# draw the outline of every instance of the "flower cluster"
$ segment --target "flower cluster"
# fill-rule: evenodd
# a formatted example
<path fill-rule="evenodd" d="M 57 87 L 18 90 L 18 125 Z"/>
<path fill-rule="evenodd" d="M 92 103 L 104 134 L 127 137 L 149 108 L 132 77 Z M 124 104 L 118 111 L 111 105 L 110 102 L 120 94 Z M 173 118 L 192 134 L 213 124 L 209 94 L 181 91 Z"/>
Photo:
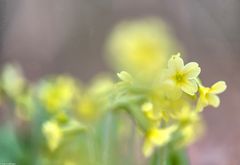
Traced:
<path fill-rule="evenodd" d="M 133 102 L 122 103 L 121 108 L 122 106 L 130 112 L 131 116 L 136 122 L 141 129 L 145 137 L 143 148 L 144 155 L 148 157 L 153 153 L 155 147 L 162 147 L 168 145 L 174 146 L 177 148 L 185 146 L 191 143 L 199 137 L 203 131 L 203 124 L 200 113 L 206 106 L 210 105 L 214 107 L 218 107 L 220 103 L 220 98 L 216 95 L 221 93 L 226 89 L 226 85 L 224 81 L 219 81 L 209 88 L 202 85 L 199 76 L 201 69 L 198 63 L 192 62 L 185 64 L 179 53 L 169 57 L 171 50 L 175 50 L 173 42 L 169 42 L 171 37 L 161 36 L 158 30 L 165 26 L 155 22 L 151 19 L 142 21 L 130 23 L 124 23 L 117 26 L 110 39 L 110 47 L 112 58 L 117 64 L 117 69 L 128 70 L 119 73 L 120 82 L 117 88 L 116 100 L 127 98 L 139 98 Z"/>
<path fill-rule="evenodd" d="M 223 92 L 226 88 L 225 82 L 221 81 L 217 82 L 210 88 L 205 87 L 200 83 L 199 76 L 201 70 L 198 64 L 194 62 L 191 62 L 185 65 L 179 53 L 177 55 L 173 55 L 169 60 L 166 68 L 158 72 L 163 76 L 155 76 L 160 78 L 155 80 L 152 82 L 147 84 L 139 80 L 135 79 L 131 75 L 124 71 L 119 74 L 120 82 L 125 84 L 124 88 L 118 88 L 123 91 L 120 98 L 129 97 L 139 97 L 139 101 L 125 104 L 127 111 L 136 111 L 134 113 L 130 113 L 144 133 L 145 139 L 143 151 L 146 156 L 150 156 L 153 152 L 155 147 L 161 147 L 170 144 L 176 147 L 182 147 L 191 143 L 200 136 L 203 130 L 202 122 L 200 113 L 206 106 L 211 105 L 215 107 L 219 107 L 219 97 L 216 95 Z M 146 119 L 143 123 L 142 120 L 138 120 L 138 116 L 135 113 L 142 113 Z M 138 110 L 131 109 L 132 105 L 133 104 Z M 131 80 L 132 83 L 127 83 Z"/>
<path fill-rule="evenodd" d="M 117 74 L 119 80 L 115 81 L 109 76 L 99 76 L 87 85 L 78 80 L 66 75 L 46 77 L 35 83 L 29 84 L 18 67 L 8 64 L 3 71 L 0 84 L 1 94 L 1 104 L 12 104 L 16 111 L 17 120 L 23 121 L 30 125 L 28 133 L 31 143 L 23 152 L 33 152 L 37 154 L 36 159 L 32 160 L 21 158 L 22 162 L 30 161 L 34 164 L 87 164 L 91 165 L 100 164 L 106 165 L 111 164 L 116 164 L 117 157 L 124 152 L 124 145 L 118 145 L 128 139 L 130 133 L 133 144 L 136 137 L 142 140 L 142 150 L 145 157 L 155 156 L 158 152 L 167 148 L 169 153 L 167 157 L 170 159 L 171 152 L 185 147 L 200 137 L 204 129 L 201 113 L 206 106 L 218 107 L 220 103 L 219 94 L 225 91 L 226 85 L 224 81 L 220 81 L 209 87 L 203 85 L 199 77 L 201 70 L 198 63 L 194 62 L 184 63 L 180 53 L 170 56 L 176 49 L 176 42 L 168 32 L 167 27 L 163 22 L 152 19 L 133 22 L 125 22 L 118 25 L 110 36 L 107 45 L 108 56 L 116 71 L 124 70 Z M 129 120 L 134 121 L 133 128 L 137 131 L 129 130 L 131 126 Z"/>

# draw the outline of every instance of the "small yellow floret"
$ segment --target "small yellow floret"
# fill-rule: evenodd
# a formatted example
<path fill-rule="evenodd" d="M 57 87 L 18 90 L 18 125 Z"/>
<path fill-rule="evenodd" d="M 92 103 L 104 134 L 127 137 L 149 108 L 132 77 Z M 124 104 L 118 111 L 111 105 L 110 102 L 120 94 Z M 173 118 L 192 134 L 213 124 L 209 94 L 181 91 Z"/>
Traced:
<path fill-rule="evenodd" d="M 202 84 L 199 88 L 199 90 L 200 96 L 198 102 L 197 109 L 198 111 L 202 111 L 204 107 L 210 105 L 214 107 L 218 107 L 220 104 L 220 100 L 217 94 L 219 94 L 225 91 L 227 87 L 225 82 L 223 81 L 218 81 L 218 82 L 211 86 L 210 88 L 202 86 Z"/>
<path fill-rule="evenodd" d="M 61 129 L 57 123 L 53 121 L 49 121 L 45 123 L 44 124 L 42 130 L 42 131 L 46 138 L 48 145 L 48 146 L 51 151 L 55 151 L 58 147 L 62 139 L 63 135 L 62 131 L 61 130 Z"/>
<path fill-rule="evenodd" d="M 69 107 L 76 91 L 76 87 L 73 80 L 67 77 L 58 77 L 57 79 L 52 82 L 48 82 L 44 83 L 41 89 L 40 94 L 40 98 L 43 104 L 49 112 L 56 112 L 62 109 L 67 108 Z"/>
<path fill-rule="evenodd" d="M 194 95 L 197 92 L 198 88 L 196 80 L 201 71 L 201 70 L 199 66 L 196 62 L 191 62 L 185 65 L 184 66 L 184 62 L 180 56 L 179 52 L 177 55 L 172 56 L 170 60 L 168 62 L 168 68 L 166 72 L 167 82 L 168 82 L 174 86 L 172 87 L 176 87 L 180 89 L 186 93 L 190 95 Z"/>
<path fill-rule="evenodd" d="M 158 147 L 162 146 L 166 144 L 171 140 L 171 136 L 174 131 L 175 131 L 177 127 L 174 125 L 167 128 L 153 128 L 151 129 L 146 133 L 145 140 L 143 148 L 143 152 L 146 157 L 150 156 L 152 153 L 154 149 L 154 148 L 158 146 Z"/>

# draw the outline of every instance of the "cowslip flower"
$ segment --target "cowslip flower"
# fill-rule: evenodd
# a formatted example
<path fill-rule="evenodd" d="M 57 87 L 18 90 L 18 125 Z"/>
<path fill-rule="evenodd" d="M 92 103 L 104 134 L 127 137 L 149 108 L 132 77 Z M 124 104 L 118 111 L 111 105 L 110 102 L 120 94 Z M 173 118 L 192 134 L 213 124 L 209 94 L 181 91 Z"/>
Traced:
<path fill-rule="evenodd" d="M 91 84 L 91 85 L 87 87 L 86 86 L 84 91 L 83 89 L 81 95 L 78 95 L 75 103 L 74 106 L 78 116 L 81 120 L 88 121 L 92 121 L 91 122 L 95 121 L 101 117 L 103 113 L 107 112 L 107 108 L 109 105 L 109 95 L 112 90 L 114 85 L 113 84 L 112 80 L 108 77 L 97 77 Z"/>
<path fill-rule="evenodd" d="M 199 90 L 199 98 L 197 106 L 197 110 L 200 111 L 202 111 L 204 107 L 210 105 L 214 107 L 218 107 L 220 104 L 220 100 L 217 94 L 219 94 L 225 91 L 227 87 L 225 82 L 223 81 L 218 81 L 217 83 L 213 84 L 210 88 L 200 85 Z"/>
<path fill-rule="evenodd" d="M 200 67 L 199 66 L 196 62 L 191 62 L 185 65 L 183 60 L 180 56 L 180 53 L 176 54 L 178 55 L 173 55 L 168 62 L 168 67 L 166 72 L 167 80 L 166 82 L 172 86 L 173 86 L 173 89 L 182 89 L 180 90 L 190 95 L 194 95 L 197 92 L 198 88 L 197 82 L 196 79 L 200 73 L 201 71 Z"/>
<path fill-rule="evenodd" d="M 47 122 L 43 124 L 42 131 L 46 138 L 48 145 L 48 146 L 51 151 L 55 151 L 59 146 L 60 142 L 61 142 L 63 137 L 63 133 L 57 122 L 53 121 L 47 121 Z"/>
<path fill-rule="evenodd" d="M 76 84 L 75 84 L 74 80 L 68 77 L 64 76 L 60 76 L 58 77 L 52 81 L 51 80 L 45 81 L 41 84 L 40 89 L 39 96 L 42 103 L 48 112 L 54 113 L 59 111 L 63 109 L 67 109 L 70 105 L 71 104 L 77 90 Z"/>
<path fill-rule="evenodd" d="M 156 121 L 160 119 L 161 115 L 162 114 L 157 114 L 154 112 L 153 105 L 151 102 L 146 102 L 148 103 L 144 103 L 141 108 L 147 118 L 154 121 L 156 120 Z"/>
<path fill-rule="evenodd" d="M 87 94 L 86 94 L 82 96 L 81 96 L 76 105 L 76 108 L 78 116 L 83 120 L 92 120 L 96 118 L 99 114 L 99 111 L 97 111 L 97 105 L 95 100 L 94 99 L 94 98 Z"/>
<path fill-rule="evenodd" d="M 147 132 L 145 136 L 145 139 L 143 148 L 143 152 L 146 157 L 149 157 L 153 152 L 155 147 L 160 147 L 166 144 L 171 140 L 171 136 L 173 132 L 177 129 L 176 125 L 173 125 L 166 128 L 152 128 L 148 131 Z"/>
<path fill-rule="evenodd" d="M 118 66 L 117 70 L 126 70 L 133 74 L 140 74 L 144 72 L 143 76 L 155 76 L 155 73 L 164 66 L 167 61 L 168 55 L 175 49 L 176 45 L 174 39 L 168 31 L 164 23 L 158 19 L 151 18 L 137 21 L 126 21 L 119 24 L 113 31 L 109 38 L 107 45 L 107 49 L 109 56 L 111 59 L 111 65 L 114 61 L 114 67 Z M 139 68 L 145 68 L 140 73 Z"/>
<path fill-rule="evenodd" d="M 152 102 L 148 102 L 144 103 L 141 107 L 141 111 L 142 110 L 147 119 L 149 119 L 151 123 L 155 126 L 159 126 L 160 122 L 163 117 L 163 115 L 161 111 L 155 108 Z"/>
<path fill-rule="evenodd" d="M 18 65 L 13 65 L 7 64 L 3 70 L 1 77 L 1 87 L 3 90 L 10 98 L 15 99 L 22 94 L 24 89 L 26 85 L 26 80 L 25 82 L 24 76 L 21 69 Z"/>
<path fill-rule="evenodd" d="M 177 120 L 178 124 L 178 129 L 181 134 L 181 138 L 177 145 L 179 147 L 185 146 L 192 143 L 193 142 L 200 137 L 203 132 L 203 126 L 202 122 L 201 117 L 198 112 L 194 111 L 190 106 L 186 105 L 181 109 L 180 110 L 174 118 L 175 119 Z"/>

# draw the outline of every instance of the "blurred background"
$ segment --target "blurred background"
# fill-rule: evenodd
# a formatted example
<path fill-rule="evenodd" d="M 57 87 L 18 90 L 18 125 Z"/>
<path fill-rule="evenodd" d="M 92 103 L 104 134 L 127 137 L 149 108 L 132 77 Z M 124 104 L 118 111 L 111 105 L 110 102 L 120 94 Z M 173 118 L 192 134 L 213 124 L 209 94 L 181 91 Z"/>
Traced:
<path fill-rule="evenodd" d="M 184 49 L 187 61 L 197 61 L 203 69 L 202 70 L 201 77 L 207 86 L 218 80 L 226 80 L 228 87 L 227 91 L 221 96 L 221 106 L 216 110 L 209 108 L 204 113 L 204 119 L 206 120 L 207 130 L 205 136 L 196 143 L 190 147 L 189 151 L 192 165 L 237 165 L 240 161 L 240 77 L 239 71 L 240 69 L 240 0 L 184 0 L 180 1 L 158 0 L 63 0 L 0 0 L 0 62 L 1 66 L 7 62 L 16 62 L 20 63 L 28 79 L 34 81 L 47 74 L 67 73 L 80 78 L 85 81 L 89 80 L 97 73 L 111 70 L 104 61 L 104 44 L 109 33 L 114 26 L 120 21 L 128 19 L 142 18 L 150 16 L 158 17 L 167 22 L 177 39 Z"/>

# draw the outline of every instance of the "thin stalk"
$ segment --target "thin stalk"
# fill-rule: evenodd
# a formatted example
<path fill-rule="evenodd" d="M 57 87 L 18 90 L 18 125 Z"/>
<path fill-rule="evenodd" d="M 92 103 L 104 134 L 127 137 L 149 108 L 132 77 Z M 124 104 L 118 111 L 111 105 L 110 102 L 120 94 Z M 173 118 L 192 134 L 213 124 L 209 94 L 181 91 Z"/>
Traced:
<path fill-rule="evenodd" d="M 89 161 L 91 165 L 94 165 L 96 161 L 96 156 L 95 149 L 96 149 L 94 144 L 94 140 L 93 136 L 94 138 L 93 130 L 89 130 L 89 133 L 87 137 L 87 146 L 89 158 Z"/>
<path fill-rule="evenodd" d="M 156 149 L 156 150 L 152 157 L 151 161 L 151 165 L 167 165 L 167 153 L 168 155 L 167 151 L 167 147 L 163 147 Z"/>
<path fill-rule="evenodd" d="M 134 151 L 135 137 L 135 132 L 136 134 L 134 124 L 133 122 L 131 125 L 131 130 L 129 139 L 128 150 L 128 164 L 131 165 L 134 163 Z"/>
<path fill-rule="evenodd" d="M 109 163 L 110 148 L 111 140 L 111 136 L 110 138 L 111 132 L 112 119 L 112 115 L 111 113 L 107 115 L 106 120 L 104 124 L 104 129 L 105 127 L 103 134 L 103 160 L 102 160 L 104 165 L 108 165 Z"/>
<path fill-rule="evenodd" d="M 133 118 L 133 119 L 138 126 L 143 130 L 141 131 L 147 131 L 149 129 L 150 125 L 150 124 L 144 115 L 141 111 L 141 109 L 135 105 L 131 105 L 130 109 L 128 111 Z"/>

